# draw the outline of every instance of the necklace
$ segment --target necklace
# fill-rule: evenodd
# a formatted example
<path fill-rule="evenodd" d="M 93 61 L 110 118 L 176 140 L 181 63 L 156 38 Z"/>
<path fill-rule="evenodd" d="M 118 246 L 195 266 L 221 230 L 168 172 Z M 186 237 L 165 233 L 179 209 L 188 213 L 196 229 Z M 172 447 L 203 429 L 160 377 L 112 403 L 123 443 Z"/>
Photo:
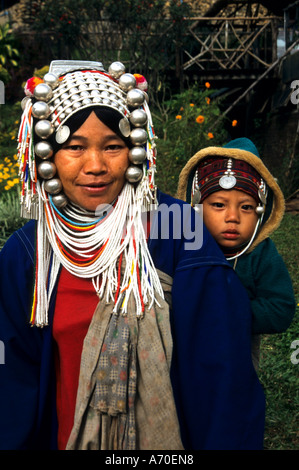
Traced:
<path fill-rule="evenodd" d="M 43 185 L 39 187 L 40 195 L 43 201 L 43 208 L 40 212 L 38 222 L 35 298 L 34 306 L 32 311 L 31 322 L 41 325 L 47 324 L 47 315 L 50 295 L 59 271 L 59 265 L 64 266 L 69 272 L 78 277 L 90 279 L 100 300 L 106 292 L 106 302 L 113 300 L 114 306 L 113 312 L 126 315 L 129 296 L 134 294 L 137 317 L 143 317 L 145 305 L 154 303 L 156 290 L 163 298 L 163 293 L 159 278 L 149 252 L 141 215 L 141 209 L 140 198 L 136 197 L 134 187 L 127 183 L 113 205 L 104 206 L 100 214 L 96 215 L 70 203 L 59 212 L 45 192 Z"/>

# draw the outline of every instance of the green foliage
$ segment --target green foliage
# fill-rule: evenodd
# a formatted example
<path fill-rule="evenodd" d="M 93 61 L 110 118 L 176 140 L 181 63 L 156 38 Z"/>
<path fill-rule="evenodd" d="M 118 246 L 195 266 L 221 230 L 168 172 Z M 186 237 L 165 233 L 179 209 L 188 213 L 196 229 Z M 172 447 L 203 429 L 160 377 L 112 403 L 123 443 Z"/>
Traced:
<path fill-rule="evenodd" d="M 0 26 L 0 63 L 3 67 L 8 68 L 6 67 L 12 66 L 16 67 L 18 65 L 17 58 L 19 57 L 19 53 L 15 45 L 15 38 L 12 32 L 8 23 Z"/>
<path fill-rule="evenodd" d="M 299 338 L 298 334 L 299 292 L 299 273 L 298 269 L 299 263 L 298 243 L 299 229 L 299 215 L 286 213 L 280 227 L 271 237 L 284 260 L 289 271 L 293 284 L 297 306 L 295 318 L 287 331 L 276 335 L 266 335 L 262 338 L 261 351 L 261 359 L 259 376 L 264 388 L 266 397 L 266 421 L 265 448 L 275 450 L 297 450 L 299 445 L 298 434 L 298 408 L 299 404 L 298 387 L 298 364 L 291 362 L 291 356 L 294 351 L 291 344 Z"/>
<path fill-rule="evenodd" d="M 208 82 L 204 88 L 196 84 L 181 93 L 176 95 L 169 100 L 159 104 L 159 111 L 153 113 L 156 130 L 156 134 L 158 135 L 157 146 L 158 155 L 157 160 L 157 167 L 158 171 L 157 178 L 158 185 L 163 191 L 175 195 L 179 174 L 186 162 L 198 151 L 206 146 L 222 145 L 226 139 L 226 132 L 222 129 L 214 129 L 213 125 L 220 113 L 219 104 L 217 100 L 212 97 L 213 93 Z"/>
<path fill-rule="evenodd" d="M 20 217 L 19 194 L 18 190 L 14 189 L 7 192 L 1 192 L 0 195 L 0 250 L 5 242 L 13 232 L 24 225 L 25 221 Z"/>

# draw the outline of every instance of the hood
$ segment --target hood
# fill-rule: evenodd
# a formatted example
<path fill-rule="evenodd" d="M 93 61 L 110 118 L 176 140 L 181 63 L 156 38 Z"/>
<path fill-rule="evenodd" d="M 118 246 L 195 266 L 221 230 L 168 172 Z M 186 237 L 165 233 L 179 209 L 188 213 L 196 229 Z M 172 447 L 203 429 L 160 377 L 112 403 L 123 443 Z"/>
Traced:
<path fill-rule="evenodd" d="M 267 184 L 268 188 L 268 193 L 265 213 L 263 219 L 261 226 L 258 231 L 253 242 L 247 252 L 252 251 L 259 243 L 265 239 L 274 231 L 278 228 L 284 214 L 285 206 L 284 196 L 275 179 L 263 163 L 254 144 L 250 139 L 244 138 L 240 138 L 232 141 L 222 147 L 213 146 L 205 148 L 199 151 L 190 159 L 182 170 L 180 174 L 177 193 L 178 198 L 187 202 L 191 203 L 191 191 L 192 183 L 196 169 L 200 161 L 209 157 L 222 157 L 246 161 L 249 164 L 257 171 Z"/>

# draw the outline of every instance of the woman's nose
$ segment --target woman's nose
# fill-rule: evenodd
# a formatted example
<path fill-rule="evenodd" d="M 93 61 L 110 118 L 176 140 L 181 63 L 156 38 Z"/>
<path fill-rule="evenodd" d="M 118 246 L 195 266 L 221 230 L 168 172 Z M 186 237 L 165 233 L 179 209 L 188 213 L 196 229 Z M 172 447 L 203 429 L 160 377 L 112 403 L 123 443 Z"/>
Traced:
<path fill-rule="evenodd" d="M 97 149 L 91 149 L 86 151 L 85 156 L 84 167 L 84 171 L 87 175 L 89 173 L 95 174 L 99 174 L 107 171 L 106 159 L 104 157 L 101 151 Z"/>

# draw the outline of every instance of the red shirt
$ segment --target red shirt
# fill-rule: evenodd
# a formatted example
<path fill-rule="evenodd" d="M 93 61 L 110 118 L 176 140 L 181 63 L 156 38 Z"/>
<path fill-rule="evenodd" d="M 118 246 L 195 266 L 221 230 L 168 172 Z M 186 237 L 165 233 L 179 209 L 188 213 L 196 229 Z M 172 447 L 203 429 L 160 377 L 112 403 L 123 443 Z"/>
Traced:
<path fill-rule="evenodd" d="M 78 384 L 82 348 L 84 339 L 86 335 L 92 316 L 99 301 L 92 283 L 90 279 L 85 279 L 79 278 L 69 273 L 66 269 L 62 268 L 61 274 L 59 279 L 54 318 L 53 327 L 53 335 L 55 342 L 55 357 L 57 386 L 56 384 L 57 396 L 58 436 L 58 448 L 61 450 L 65 449 L 71 430 L 72 430 Z"/>

